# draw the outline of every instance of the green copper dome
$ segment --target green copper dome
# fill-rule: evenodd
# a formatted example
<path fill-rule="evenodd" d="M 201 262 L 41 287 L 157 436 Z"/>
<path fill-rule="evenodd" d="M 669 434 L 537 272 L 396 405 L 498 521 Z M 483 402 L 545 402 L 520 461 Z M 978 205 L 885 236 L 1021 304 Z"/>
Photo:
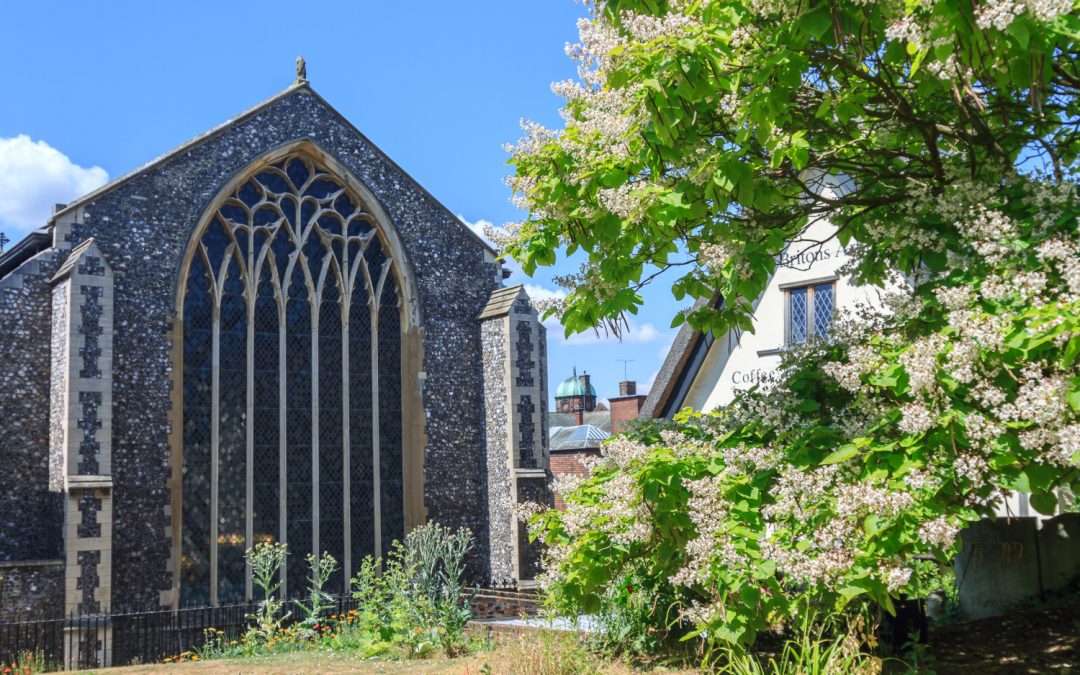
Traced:
<path fill-rule="evenodd" d="M 597 397 L 596 389 L 589 383 L 588 385 L 579 377 L 575 374 L 561 382 L 556 389 L 555 398 L 559 398 L 583 395 Z"/>

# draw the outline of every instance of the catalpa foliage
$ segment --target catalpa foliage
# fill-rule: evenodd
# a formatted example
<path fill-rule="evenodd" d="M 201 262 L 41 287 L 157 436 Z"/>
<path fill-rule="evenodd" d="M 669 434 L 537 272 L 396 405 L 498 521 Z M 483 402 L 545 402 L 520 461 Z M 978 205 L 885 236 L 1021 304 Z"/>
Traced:
<path fill-rule="evenodd" d="M 568 54 L 580 64 L 579 79 L 554 85 L 566 99 L 564 128 L 551 130 L 526 122 L 524 139 L 511 148 L 515 197 L 530 216 L 504 230 L 501 244 L 529 273 L 565 251 L 587 254 L 581 271 L 560 280 L 570 295 L 556 308 L 569 333 L 587 329 L 637 310 L 643 285 L 667 278 L 677 299 L 722 299 L 674 317 L 701 330 L 751 329 L 752 302 L 764 291 L 784 247 L 819 219 L 828 219 L 851 256 L 855 280 L 891 288 L 885 307 L 841 320 L 833 338 L 787 354 L 778 380 L 711 414 L 684 412 L 674 422 L 646 425 L 609 443 L 587 478 L 558 486 L 569 507 L 531 516 L 548 548 L 547 581 L 553 600 L 567 612 L 648 606 L 653 636 L 751 645 L 763 629 L 789 623 L 809 606 L 834 616 L 868 602 L 891 610 L 894 598 L 924 590 L 922 558 L 948 563 L 963 525 L 991 512 L 1007 491 L 1030 492 L 1033 508 L 1049 514 L 1067 507 L 1080 482 L 1080 197 L 1076 185 L 1080 19 L 1071 1 L 707 1 L 612 1 L 594 4 Z"/>

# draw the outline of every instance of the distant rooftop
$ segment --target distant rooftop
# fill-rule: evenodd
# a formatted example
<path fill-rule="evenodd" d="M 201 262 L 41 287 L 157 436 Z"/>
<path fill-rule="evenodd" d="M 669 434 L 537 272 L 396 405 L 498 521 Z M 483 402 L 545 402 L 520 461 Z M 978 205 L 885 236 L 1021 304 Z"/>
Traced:
<path fill-rule="evenodd" d="M 611 418 L 610 413 L 607 409 L 603 410 L 598 409 L 592 412 L 582 412 L 583 424 L 596 427 L 609 434 L 611 431 Z M 575 413 L 571 413 L 549 412 L 548 417 L 549 427 L 571 427 L 577 425 Z"/>
<path fill-rule="evenodd" d="M 586 379 L 579 376 L 576 373 L 561 382 L 556 389 L 555 398 L 561 398 L 582 395 L 596 397 L 597 395 L 596 389 Z"/>
<path fill-rule="evenodd" d="M 610 432 L 589 424 L 574 426 L 554 426 L 550 428 L 549 437 L 550 449 L 554 451 L 599 448 L 602 442 L 610 437 Z"/>

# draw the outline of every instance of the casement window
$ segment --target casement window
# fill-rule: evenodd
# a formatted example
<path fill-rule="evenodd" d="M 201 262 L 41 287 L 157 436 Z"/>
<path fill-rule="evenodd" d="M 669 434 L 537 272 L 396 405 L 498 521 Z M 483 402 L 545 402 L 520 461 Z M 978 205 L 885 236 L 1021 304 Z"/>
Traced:
<path fill-rule="evenodd" d="M 805 344 L 810 339 L 827 337 L 832 327 L 835 304 L 835 277 L 804 282 L 782 285 L 781 289 L 785 292 L 786 316 L 785 342 L 789 345 Z"/>

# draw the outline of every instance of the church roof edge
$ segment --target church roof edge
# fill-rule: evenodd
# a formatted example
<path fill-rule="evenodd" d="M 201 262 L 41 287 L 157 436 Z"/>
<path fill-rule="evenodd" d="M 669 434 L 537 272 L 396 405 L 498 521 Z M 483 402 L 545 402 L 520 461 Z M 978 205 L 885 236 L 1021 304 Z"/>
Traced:
<path fill-rule="evenodd" d="M 499 252 L 469 227 L 454 213 L 355 126 L 352 122 L 312 88 L 308 80 L 293 82 L 287 88 L 145 163 L 90 192 L 70 202 L 63 208 L 57 210 L 50 216 L 47 227 L 51 228 L 56 219 L 79 208 L 136 177 L 211 138 L 221 132 L 257 114 L 281 100 L 300 91 L 305 91 L 345 124 L 377 153 L 435 203 L 445 211 L 485 249 L 494 255 Z"/>
<path fill-rule="evenodd" d="M 50 226 L 59 217 L 73 211 L 138 176 L 201 143 L 209 139 L 224 130 L 252 116 L 289 95 L 305 88 L 315 94 L 308 83 L 303 83 L 294 83 L 287 88 L 200 134 L 163 153 L 134 169 L 121 175 L 92 191 L 68 203 L 65 207 L 54 212 L 49 219 Z"/>

